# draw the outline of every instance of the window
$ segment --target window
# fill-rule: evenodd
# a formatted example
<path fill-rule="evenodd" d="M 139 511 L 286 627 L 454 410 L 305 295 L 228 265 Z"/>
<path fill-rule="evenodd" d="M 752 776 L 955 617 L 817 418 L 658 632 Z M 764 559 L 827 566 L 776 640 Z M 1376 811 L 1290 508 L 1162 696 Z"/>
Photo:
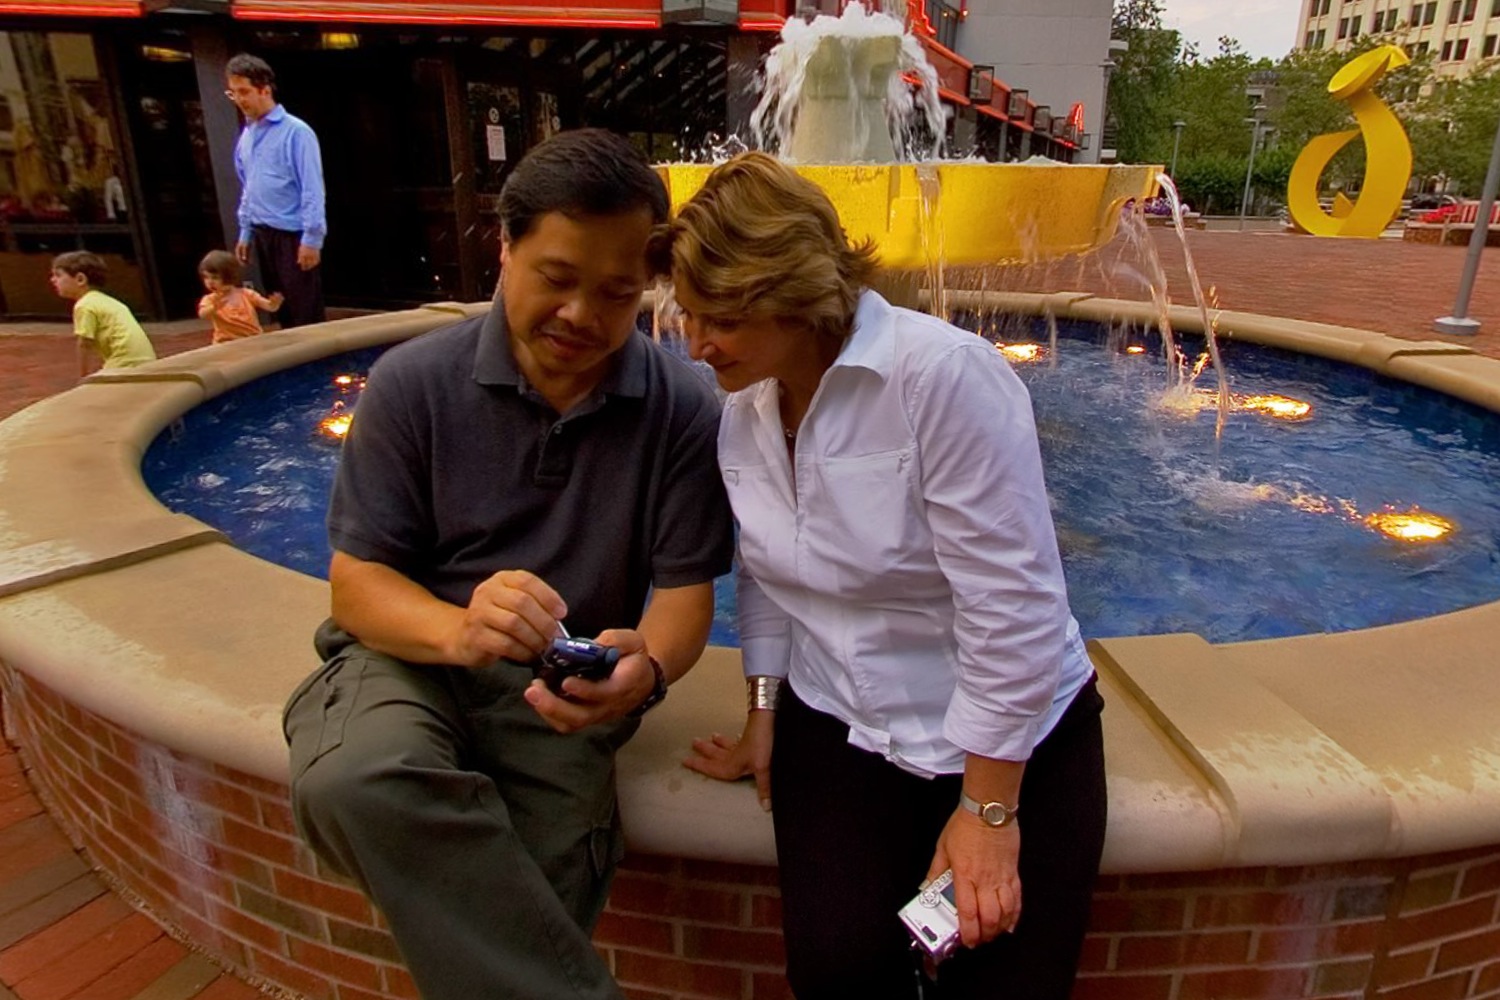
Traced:
<path fill-rule="evenodd" d="M 1489 35 L 1485 37 L 1482 53 L 1482 58 L 1489 58 L 1495 56 L 1497 49 L 1497 40 L 1500 36 L 1494 35 Z"/>
<path fill-rule="evenodd" d="M 1462 19 L 1466 23 L 1475 20 L 1477 0 L 1465 0 Z"/>
<path fill-rule="evenodd" d="M 1413 26 L 1418 26 L 1421 22 L 1421 4 L 1416 4 L 1411 7 L 1409 18 L 1409 23 Z"/>
<path fill-rule="evenodd" d="M 1349 34 L 1351 39 L 1359 37 L 1362 17 L 1358 14 L 1351 18 L 1350 26 L 1350 30 Z"/>
<path fill-rule="evenodd" d="M 1463 0 L 1452 0 L 1450 7 L 1448 19 L 1448 24 L 1458 24 L 1462 8 L 1462 4 Z"/>
<path fill-rule="evenodd" d="M 1330 11 L 1330 6 L 1331 0 L 1322 0 L 1320 11 L 1319 10 L 1320 15 L 1328 15 Z M 1497 11 L 1500 11 L 1500 0 L 1496 0 Z"/>
<path fill-rule="evenodd" d="M 1326 34 L 1326 29 L 1320 29 L 1316 32 L 1314 46 L 1316 48 L 1321 49 L 1325 46 Z"/>
<path fill-rule="evenodd" d="M 1430 43 L 1426 41 L 1422 41 L 1417 44 L 1417 55 L 1420 56 L 1428 54 L 1430 50 Z"/>
<path fill-rule="evenodd" d="M 1500 18 L 1500 0 L 1494 0 L 1491 11 L 1491 18 Z M 1326 2 L 1325 7 L 1326 9 Z"/>
<path fill-rule="evenodd" d="M 1454 54 L 1455 61 L 1462 61 L 1466 59 L 1469 43 L 1469 39 L 1460 39 L 1457 43 Z"/>
<path fill-rule="evenodd" d="M 1394 7 L 1386 12 L 1385 31 L 1390 32 L 1396 29 L 1398 22 L 1398 11 Z"/>
<path fill-rule="evenodd" d="M 1441 53 L 1441 61 L 1448 61 L 1451 59 L 1453 46 L 1452 40 L 1443 42 Z"/>
<path fill-rule="evenodd" d="M 1437 9 L 1437 4 L 1436 0 L 1432 0 L 1424 7 L 1423 25 L 1431 25 L 1435 22 Z"/>
<path fill-rule="evenodd" d="M 1339 22 L 1337 37 L 1338 40 L 1344 40 L 1348 35 L 1348 18 L 1341 18 Z"/>
<path fill-rule="evenodd" d="M 1305 37 L 1304 48 L 1311 50 L 1314 46 L 1314 32 L 1308 31 Z"/>

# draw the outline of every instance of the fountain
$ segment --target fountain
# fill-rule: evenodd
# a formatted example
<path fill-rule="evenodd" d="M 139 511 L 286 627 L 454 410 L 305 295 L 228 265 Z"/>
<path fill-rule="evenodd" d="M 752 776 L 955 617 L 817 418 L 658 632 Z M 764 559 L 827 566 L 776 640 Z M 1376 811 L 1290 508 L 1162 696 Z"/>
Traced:
<path fill-rule="evenodd" d="M 887 268 L 921 271 L 927 268 L 940 242 L 942 260 L 950 266 L 991 265 L 1053 258 L 1095 250 L 1114 237 L 1122 205 L 1154 195 L 1158 168 L 1132 165 L 1071 165 L 1036 159 L 1024 163 L 944 162 L 935 158 L 945 127 L 934 73 L 913 37 L 896 21 L 851 2 L 839 18 L 820 16 L 808 24 L 788 21 L 781 45 L 768 56 L 764 95 L 751 120 L 759 144 L 779 150 L 801 174 L 820 185 L 836 206 L 851 240 L 873 239 Z M 696 194 L 713 165 L 681 163 L 659 167 L 675 209 Z M 915 99 L 907 77 L 924 81 Z"/>
<path fill-rule="evenodd" d="M 155 439 L 192 432 L 186 413 L 272 374 L 412 337 L 488 305 L 449 304 L 277 333 L 107 374 L 0 423 L 0 682 L 8 732 L 21 745 L 49 809 L 129 898 L 200 949 L 262 981 L 311 997 L 415 995 L 380 920 L 358 892 L 321 872 L 290 829 L 279 713 L 289 689 L 315 664 L 308 636 L 327 608 L 326 584 L 244 552 L 215 528 L 164 508 L 139 482 L 142 456 Z M 1213 644 L 1195 633 L 1101 638 L 1090 644 L 1109 704 L 1110 830 L 1079 990 L 1090 996 L 1479 996 L 1492 989 L 1500 870 L 1500 738 L 1492 635 L 1500 628 L 1500 602 L 1375 628 Z M 631 849 L 597 939 L 618 977 L 640 993 L 757 994 L 776 991 L 780 963 L 770 823 L 747 786 L 711 783 L 677 765 L 691 735 L 736 729 L 742 719 L 736 651 L 711 648 L 620 757 L 622 807 Z M 1051 231 L 1035 252 L 1063 252 L 1112 233 L 1117 200 L 1103 171 L 1050 165 L 997 185 L 1036 186 L 1012 216 L 937 165 L 942 192 L 937 232 L 923 228 L 915 166 L 801 166 L 838 179 L 840 209 L 889 236 L 887 260 L 925 267 L 924 231 L 950 250 L 970 219 L 992 212 L 972 259 L 1014 259 L 1032 251 L 985 241 L 1020 218 L 1046 232 L 1053 209 L 1080 225 Z M 1260 344 L 1337 363 L 1340 392 L 1351 385 L 1381 385 L 1387 411 L 1408 408 L 1402 383 L 1438 390 L 1474 422 L 1444 425 L 1484 439 L 1487 418 L 1466 408 L 1500 411 L 1500 364 L 1460 347 L 1400 340 L 1358 330 L 1224 312 L 1216 321 L 1230 344 Z M 1056 322 L 1064 354 L 1079 323 L 1151 331 L 1165 315 L 1179 332 L 1208 323 L 1198 311 L 1080 294 L 950 293 L 955 307 Z M 1137 590 L 1191 598 L 1196 576 L 1127 580 Z M 1137 365 L 1156 343 L 1124 342 L 1110 366 Z M 1288 575 L 1305 571 L 1260 531 L 1264 553 Z M 1099 196 L 1075 203 L 1076 189 L 1049 194 L 1046 183 L 1097 188 Z M 1444 549 L 1419 547 L 1410 568 L 1420 580 L 1433 568 L 1421 562 Z M 280 455 L 257 459 L 272 480 L 290 474 Z M 1377 465 L 1390 427 L 1362 440 Z M 673 197 L 680 201 L 693 172 L 672 168 Z M 1448 511 L 1460 523 L 1456 538 L 1473 537 L 1467 508 Z M 1103 437 L 1108 429 L 1087 422 L 1067 433 Z M 1051 345 L 1025 337 L 1045 367 Z M 1274 429 L 1300 435 L 1319 417 Z M 1348 567 L 1329 567 L 1334 582 L 1353 579 Z"/>

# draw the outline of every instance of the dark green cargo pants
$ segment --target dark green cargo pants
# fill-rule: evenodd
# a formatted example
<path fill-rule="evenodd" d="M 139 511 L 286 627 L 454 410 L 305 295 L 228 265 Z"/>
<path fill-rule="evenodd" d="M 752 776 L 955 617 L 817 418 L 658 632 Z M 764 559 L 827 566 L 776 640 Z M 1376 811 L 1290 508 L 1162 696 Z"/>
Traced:
<path fill-rule="evenodd" d="M 325 665 L 294 692 L 286 708 L 283 728 L 291 750 L 292 798 L 299 831 L 324 861 L 357 881 L 385 914 L 424 1000 L 618 998 L 620 993 L 589 940 L 623 849 L 615 798 L 614 754 L 636 729 L 632 720 L 564 736 L 551 730 L 521 697 L 532 676 L 527 668 L 503 662 L 479 671 L 412 665 L 370 650 L 327 622 L 316 637 Z"/>

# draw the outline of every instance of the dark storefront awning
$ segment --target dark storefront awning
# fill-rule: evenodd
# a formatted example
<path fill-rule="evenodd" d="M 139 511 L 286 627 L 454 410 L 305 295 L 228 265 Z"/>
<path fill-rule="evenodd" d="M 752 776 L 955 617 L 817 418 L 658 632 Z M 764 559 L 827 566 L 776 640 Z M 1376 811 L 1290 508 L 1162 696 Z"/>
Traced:
<path fill-rule="evenodd" d="M 156 4 L 149 4 L 143 0 L 26 0 L 22 2 L 11 2 L 7 0 L 0 0 L 0 17 L 16 15 L 35 15 L 59 17 L 141 17 L 147 8 Z"/>
<path fill-rule="evenodd" d="M 415 24 L 471 24 L 592 27 L 657 28 L 661 23 L 661 0 L 588 0 L 575 4 L 495 2 L 491 0 L 448 0 L 444 2 L 413 2 L 409 0 L 235 0 L 232 9 L 235 16 L 242 19 Z"/>
<path fill-rule="evenodd" d="M 778 29 L 784 19 L 781 0 L 705 0 L 687 5 L 679 0 L 584 0 L 578 4 L 534 0 L 530 2 L 504 2 L 500 0 L 445 0 L 436 3 L 425 0 L 232 0 L 233 16 L 248 20 L 294 20 L 299 21 L 410 24 L 457 24 L 568 27 L 659 28 L 667 21 L 682 19 L 725 22 L 747 29 Z M 686 8 L 701 8 L 699 15 L 692 15 Z"/>

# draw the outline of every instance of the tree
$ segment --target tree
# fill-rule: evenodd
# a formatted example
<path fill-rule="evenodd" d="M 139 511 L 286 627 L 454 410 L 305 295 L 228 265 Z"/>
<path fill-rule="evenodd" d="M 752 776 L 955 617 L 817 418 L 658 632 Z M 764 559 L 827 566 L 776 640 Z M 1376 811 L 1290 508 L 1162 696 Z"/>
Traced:
<path fill-rule="evenodd" d="M 1114 132 L 1119 159 L 1124 162 L 1163 162 L 1170 149 L 1172 119 L 1166 105 L 1172 91 L 1181 41 L 1177 32 L 1164 29 L 1161 24 L 1162 0 L 1118 0 L 1114 13 L 1112 37 L 1127 43 L 1130 48 L 1119 56 L 1117 67 L 1110 77 L 1107 104 L 1107 124 Z"/>
<path fill-rule="evenodd" d="M 1416 172 L 1420 175 L 1440 175 L 1448 178 L 1460 193 L 1477 198 L 1481 190 L 1500 117 L 1500 62 L 1492 61 L 1479 66 L 1465 78 L 1436 82 L 1427 94 L 1416 102 L 1409 129 L 1414 147 Z"/>

